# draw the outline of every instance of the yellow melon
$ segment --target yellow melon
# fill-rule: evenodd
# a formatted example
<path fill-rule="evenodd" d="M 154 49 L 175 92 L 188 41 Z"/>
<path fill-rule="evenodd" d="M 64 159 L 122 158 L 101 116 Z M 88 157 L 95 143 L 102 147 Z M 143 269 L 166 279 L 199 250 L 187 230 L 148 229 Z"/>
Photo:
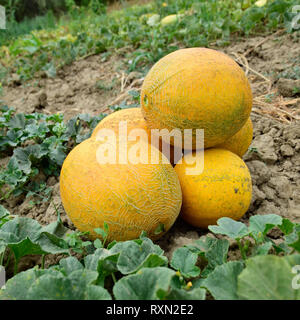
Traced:
<path fill-rule="evenodd" d="M 222 217 L 229 217 L 236 220 L 240 219 L 248 209 L 251 200 L 252 190 L 251 177 L 248 168 L 241 158 L 235 154 L 227 150 L 214 148 L 204 150 L 204 170 L 199 174 L 190 174 L 186 168 L 193 168 L 192 164 L 188 165 L 195 155 L 200 163 L 201 157 L 199 152 L 194 152 L 184 156 L 182 163 L 175 166 L 175 170 L 177 173 L 181 184 L 183 200 L 181 216 L 185 220 L 192 225 L 197 227 L 206 228 L 210 225 L 216 224 L 217 220 Z"/>
<path fill-rule="evenodd" d="M 241 157 L 246 153 L 252 141 L 253 137 L 253 126 L 250 116 L 247 121 L 243 127 L 233 136 L 221 144 L 215 147 L 219 148 L 226 149 L 236 154 Z"/>
<path fill-rule="evenodd" d="M 171 130 L 177 128 L 183 131 L 185 129 L 204 129 L 205 148 L 212 147 L 221 143 L 232 136 L 241 129 L 249 117 L 252 106 L 252 93 L 248 80 L 243 71 L 234 60 L 222 52 L 205 48 L 189 48 L 176 51 L 167 55 L 157 62 L 150 70 L 145 79 L 141 89 L 141 105 L 143 114 L 150 129 L 166 129 Z M 194 130 L 193 135 L 193 149 L 196 145 Z"/>
<path fill-rule="evenodd" d="M 129 108 L 127 109 L 119 110 L 109 115 L 99 122 L 99 123 L 94 130 L 91 137 L 96 138 L 101 129 L 111 129 L 115 134 L 119 135 L 119 125 L 121 121 L 126 121 L 127 125 L 127 135 L 130 135 L 131 132 L 133 137 L 134 137 L 132 129 L 140 129 L 144 130 L 147 135 L 148 142 L 151 143 L 151 130 L 147 127 L 146 122 L 143 116 L 140 108 Z M 159 138 L 159 150 L 164 153 L 164 154 L 169 160 L 172 165 L 174 165 L 174 149 L 172 145 L 167 145 L 170 149 L 169 154 L 166 149 L 162 150 L 162 142 Z"/>
<path fill-rule="evenodd" d="M 130 108 L 126 109 L 123 109 L 115 112 L 107 116 L 102 120 L 99 123 L 94 130 L 91 137 L 95 139 L 98 133 L 101 129 L 110 129 L 118 135 L 119 133 L 119 125 L 121 121 L 126 121 L 127 125 L 127 133 L 130 134 L 131 130 L 136 129 L 140 129 L 144 130 L 147 134 L 149 143 L 151 142 L 151 132 L 147 127 L 146 122 L 143 116 L 140 108 Z"/>
<path fill-rule="evenodd" d="M 160 161 L 156 164 L 146 163 L 134 163 L 119 164 L 119 158 L 117 157 L 117 163 L 105 163 L 104 158 L 105 152 L 100 148 L 114 147 L 117 155 L 120 145 L 118 141 L 112 142 L 99 141 L 95 139 L 88 139 L 77 146 L 69 153 L 63 164 L 60 179 L 60 190 L 62 202 L 66 213 L 77 228 L 83 232 L 89 232 L 92 239 L 98 236 L 93 230 L 98 227 L 103 227 L 105 221 L 109 226 L 109 241 L 116 240 L 126 240 L 138 238 L 142 231 L 146 231 L 149 237 L 153 239 L 160 237 L 163 233 L 157 235 L 155 231 L 160 225 L 164 225 L 165 233 L 175 221 L 180 211 L 182 200 L 180 184 L 174 168 L 168 163 L 162 163 L 163 156 L 159 150 L 153 147 L 151 151 L 158 153 Z M 151 145 L 140 140 L 141 150 L 150 150 Z M 134 142 L 128 142 L 128 153 L 132 152 Z M 113 156 L 106 158 L 112 160 Z"/>

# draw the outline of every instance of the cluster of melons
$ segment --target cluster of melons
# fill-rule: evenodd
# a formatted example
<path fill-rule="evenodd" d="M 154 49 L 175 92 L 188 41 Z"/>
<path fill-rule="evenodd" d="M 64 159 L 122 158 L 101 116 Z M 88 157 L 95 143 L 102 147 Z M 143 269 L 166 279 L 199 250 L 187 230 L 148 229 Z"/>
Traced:
<path fill-rule="evenodd" d="M 211 49 L 201 48 L 191 48 L 176 51 L 159 60 L 148 73 L 141 89 L 141 107 L 125 109 L 110 114 L 100 122 L 89 139 L 81 143 L 70 152 L 62 167 L 60 182 L 62 200 L 65 210 L 76 227 L 82 231 L 89 231 L 92 238 L 98 237 L 94 229 L 108 223 L 110 232 L 108 240 L 127 240 L 136 238 L 145 230 L 150 238 L 156 239 L 169 230 L 179 215 L 189 223 L 197 227 L 206 228 L 224 216 L 239 220 L 249 208 L 252 191 L 251 177 L 248 169 L 242 158 L 251 143 L 253 131 L 250 115 L 252 104 L 252 95 L 249 83 L 242 69 L 229 57 L 223 53 Z M 126 152 L 147 150 L 148 161 L 142 163 L 120 162 L 122 148 L 126 142 Z M 165 129 L 179 131 L 182 138 L 166 140 L 167 136 L 160 135 L 159 145 L 153 143 L 153 137 Z M 203 148 L 198 150 L 196 129 L 203 129 L 204 135 Z M 187 129 L 191 129 L 190 148 L 186 151 L 184 135 Z M 145 134 L 135 140 L 126 138 L 139 128 Z M 103 163 L 104 148 L 116 162 Z M 120 122 L 126 122 L 127 127 L 125 140 L 120 128 Z M 108 128 L 116 138 L 111 139 L 102 135 Z M 154 153 L 158 156 L 159 161 L 153 164 L 149 156 Z M 162 148 L 163 142 L 170 145 L 170 154 Z M 202 163 L 202 171 L 192 170 L 198 163 Z M 180 149 L 180 158 L 174 156 L 174 151 Z M 157 234 L 159 227 L 163 225 L 163 232 Z"/>

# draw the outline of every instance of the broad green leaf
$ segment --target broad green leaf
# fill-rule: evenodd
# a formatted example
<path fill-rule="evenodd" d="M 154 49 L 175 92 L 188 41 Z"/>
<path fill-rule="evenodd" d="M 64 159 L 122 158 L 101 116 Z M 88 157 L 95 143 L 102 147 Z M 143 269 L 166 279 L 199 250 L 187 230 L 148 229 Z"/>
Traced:
<path fill-rule="evenodd" d="M 242 271 L 244 267 L 242 262 L 236 261 L 232 261 L 216 267 L 201 284 L 204 287 L 209 291 L 216 300 L 238 300 L 237 290 L 237 286 L 238 276 Z"/>
<path fill-rule="evenodd" d="M 182 247 L 175 250 L 172 257 L 170 264 L 174 269 L 180 271 L 181 274 L 185 277 L 189 278 L 198 276 L 200 273 L 200 268 L 196 266 L 197 261 L 198 257 L 198 254 L 193 252 L 186 247 Z"/>
<path fill-rule="evenodd" d="M 2 219 L 10 215 L 9 211 L 6 209 L 1 205 L 0 206 L 0 219 Z"/>
<path fill-rule="evenodd" d="M 60 238 L 65 238 L 66 234 L 71 231 L 69 230 L 71 229 L 66 228 L 60 220 L 60 219 L 57 220 L 47 225 L 43 227 L 42 226 L 41 233 L 49 233 L 56 236 Z"/>
<path fill-rule="evenodd" d="M 64 277 L 59 271 L 48 269 L 41 269 L 33 268 L 26 271 L 21 272 L 10 279 L 6 282 L 6 286 L 5 290 L 0 290 L 0 300 L 23 300 L 28 299 L 27 297 L 29 289 L 33 286 L 36 280 L 45 274 L 52 275 L 55 277 Z"/>
<path fill-rule="evenodd" d="M 0 299 L 25 300 L 92 300 L 110 299 L 109 293 L 103 288 L 93 285 L 98 276 L 97 272 L 85 269 L 76 270 L 65 276 L 59 271 L 51 269 L 41 270 L 31 269 L 24 272 L 22 272 L 7 281 L 5 290 L 0 291 Z"/>
<path fill-rule="evenodd" d="M 272 246 L 272 242 L 265 242 L 265 243 L 258 245 L 255 247 L 254 247 L 252 255 L 254 256 L 257 255 L 267 255 L 270 250 Z"/>
<path fill-rule="evenodd" d="M 83 300 L 83 290 L 79 294 L 78 290 L 73 290 L 72 280 L 64 277 L 55 277 L 51 275 L 46 274 L 35 281 L 28 291 L 26 299 L 31 300 Z"/>
<path fill-rule="evenodd" d="M 282 223 L 279 227 L 282 232 L 286 235 L 290 234 L 293 231 L 294 227 L 295 224 L 288 219 L 284 218 L 282 219 Z"/>
<path fill-rule="evenodd" d="M 300 289 L 293 289 L 292 287 L 293 281 L 297 275 L 292 272 L 292 268 L 296 265 L 300 265 L 300 255 L 295 255 L 282 257 L 271 255 L 265 255 L 263 256 L 258 256 L 251 258 L 246 261 L 246 267 L 238 277 L 238 288 L 237 292 L 240 299 L 255 300 L 300 300 Z"/>
<path fill-rule="evenodd" d="M 67 275 L 71 274 L 72 272 L 84 269 L 83 265 L 74 257 L 70 257 L 62 259 L 59 261 L 59 265 L 62 267 L 66 274 Z"/>
<path fill-rule="evenodd" d="M 32 161 L 36 159 L 40 159 L 48 153 L 47 149 L 46 151 L 41 145 L 34 144 L 36 145 L 29 145 L 28 147 L 15 149 L 12 158 L 10 159 L 10 163 L 14 158 L 15 164 L 16 164 L 18 169 L 26 174 L 30 174 L 31 172 Z"/>
<path fill-rule="evenodd" d="M 13 129 L 19 129 L 23 130 L 25 128 L 25 124 L 26 122 L 25 117 L 23 113 L 18 113 L 9 121 L 8 126 Z"/>
<path fill-rule="evenodd" d="M 107 290 L 100 286 L 93 285 L 89 285 L 87 288 L 86 293 L 86 299 L 84 300 L 112 300 L 111 296 L 110 295 Z"/>
<path fill-rule="evenodd" d="M 118 260 L 117 267 L 119 271 L 123 274 L 129 274 L 135 272 L 143 267 L 150 267 L 150 265 L 154 267 L 159 266 L 164 266 L 167 262 L 166 258 L 162 257 L 163 251 L 148 238 L 143 238 L 140 245 L 134 241 L 130 241 L 120 242 L 115 245 L 111 248 L 110 252 L 115 254 L 120 253 Z M 156 255 L 157 257 L 153 256 Z"/>
<path fill-rule="evenodd" d="M 115 285 L 113 289 L 114 296 L 118 300 L 159 300 L 158 294 L 165 295 L 169 289 L 172 277 L 175 275 L 175 271 L 164 267 L 158 267 L 156 268 L 144 268 L 140 270 L 135 274 L 126 276 L 120 279 Z"/>
<path fill-rule="evenodd" d="M 84 258 L 84 262 L 85 266 L 87 269 L 97 271 L 99 275 L 98 283 L 102 285 L 103 285 L 106 277 L 117 271 L 118 271 L 117 264 L 119 253 L 113 253 L 106 249 L 102 248 L 98 249 L 94 252 L 95 253 L 89 255 Z"/>
<path fill-rule="evenodd" d="M 10 214 L 8 210 L 6 209 L 1 205 L 0 206 L 0 229 L 2 225 L 9 221 L 9 218 Z"/>
<path fill-rule="evenodd" d="M 290 247 L 294 249 L 298 252 L 300 252 L 300 225 L 296 225 L 294 228 L 293 232 L 285 236 L 285 243 Z"/>
<path fill-rule="evenodd" d="M 217 234 L 221 234 L 226 235 L 231 238 L 234 239 L 240 239 L 248 235 L 249 231 L 247 227 L 244 223 L 236 221 L 232 219 L 227 217 L 223 217 L 223 218 L 218 219 L 217 224 L 218 222 L 218 226 L 209 226 L 208 229 L 214 233 Z"/>
<path fill-rule="evenodd" d="M 59 253 L 68 253 L 68 248 L 65 241 L 59 238 L 55 235 L 48 232 L 43 232 L 43 230 L 48 230 L 42 228 L 40 224 L 36 221 L 32 219 L 21 217 L 17 217 L 14 219 L 9 221 L 2 226 L 0 230 L 0 241 L 4 243 L 13 251 L 17 261 L 22 257 L 29 254 L 36 254 Z"/>
<path fill-rule="evenodd" d="M 254 237 L 257 238 L 259 234 L 260 233 L 264 235 L 266 235 L 268 231 L 272 229 L 274 226 L 278 226 L 282 224 L 282 217 L 279 216 L 274 214 L 268 214 L 266 215 L 255 215 L 250 217 L 249 224 L 249 230 Z"/>
<path fill-rule="evenodd" d="M 197 288 L 188 290 L 182 289 L 171 289 L 171 290 L 167 295 L 165 298 L 165 300 L 205 300 L 206 296 L 206 290 L 202 288 Z"/>
<path fill-rule="evenodd" d="M 33 242 L 27 237 L 25 239 L 15 243 L 8 243 L 7 245 L 13 252 L 17 262 L 19 262 L 20 258 L 27 255 L 40 255 L 47 254 L 48 252 L 43 250 L 40 245 Z M 1 233 L 0 236 L 1 238 Z"/>
<path fill-rule="evenodd" d="M 190 245 L 186 246 L 192 250 L 193 250 L 202 256 L 208 261 L 208 265 L 206 267 L 202 272 L 202 276 L 206 276 L 218 265 L 222 265 L 227 261 L 227 257 L 229 246 L 229 241 L 225 239 L 218 239 L 206 236 L 202 236 L 199 240 L 197 240 Z"/>
<path fill-rule="evenodd" d="M 78 291 L 79 296 L 82 293 L 79 291 L 85 288 L 90 284 L 94 284 L 96 281 L 98 277 L 98 272 L 89 270 L 87 269 L 79 269 L 74 271 L 67 275 L 67 278 L 71 280 L 73 288 L 73 291 L 79 290 Z"/>

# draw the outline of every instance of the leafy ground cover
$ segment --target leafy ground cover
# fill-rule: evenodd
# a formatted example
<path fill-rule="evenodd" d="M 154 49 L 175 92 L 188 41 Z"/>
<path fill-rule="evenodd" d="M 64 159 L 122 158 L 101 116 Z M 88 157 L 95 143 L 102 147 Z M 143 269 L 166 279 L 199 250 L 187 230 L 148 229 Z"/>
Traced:
<path fill-rule="evenodd" d="M 263 6 L 258 6 L 251 0 L 227 1 L 203 1 L 171 0 L 166 2 L 158 0 L 145 5 L 134 6 L 118 11 L 113 11 L 108 14 L 100 14 L 90 10 L 88 14 L 75 6 L 70 13 L 71 20 L 67 22 L 62 22 L 59 28 L 46 30 L 33 31 L 29 34 L 8 42 L 4 40 L 0 52 L 0 57 L 2 66 L 0 71 L 2 82 L 9 81 L 11 73 L 15 73 L 23 80 L 27 80 L 42 72 L 51 77 L 55 76 L 57 69 L 66 64 L 70 64 L 74 60 L 88 55 L 102 53 L 105 57 L 115 51 L 122 53 L 128 72 L 138 69 L 142 69 L 152 64 L 168 53 L 177 49 L 181 46 L 189 47 L 200 46 L 207 46 L 212 43 L 223 46 L 229 43 L 232 37 L 274 30 L 279 27 L 284 27 L 287 32 L 293 31 L 292 22 L 297 13 L 293 12 L 292 8 L 297 4 L 297 0 L 281 0 L 269 1 Z M 174 23 L 163 25 L 160 20 L 171 14 L 177 14 L 177 18 Z M 51 26 L 51 17 L 45 25 Z"/>
<path fill-rule="evenodd" d="M 178 248 L 174 251 L 170 262 L 163 254 L 163 250 L 149 239 L 143 232 L 139 239 L 121 242 L 114 241 L 106 245 L 105 240 L 109 231 L 108 225 L 104 225 L 104 229 L 99 228 L 94 230 L 102 236 L 103 241 L 81 241 L 77 232 L 71 232 L 64 227 L 59 217 L 57 221 L 43 227 L 34 220 L 27 218 L 13 217 L 1 205 L 0 210 L 0 262 L 8 264 L 12 256 L 14 260 L 14 276 L 8 280 L 5 287 L 0 290 L 0 299 L 19 299 L 92 300 L 96 299 L 107 300 L 113 299 L 132 300 L 203 300 L 210 296 L 216 299 L 228 300 L 249 299 L 300 299 L 300 290 L 296 273 L 293 268 L 300 263 L 300 225 L 273 214 L 251 216 L 248 226 L 241 222 L 237 222 L 229 218 L 218 219 L 218 225 L 208 227 L 213 233 L 224 235 L 238 244 L 242 256 L 240 260 L 228 261 L 229 240 L 203 236 L 189 245 Z M 42 255 L 41 265 L 18 273 L 18 263 L 20 258 L 29 254 Z M 65 254 L 58 264 L 44 268 L 44 257 L 48 254 Z M 275 228 L 282 230 L 285 241 L 278 246 L 268 236 L 268 232 Z"/>
<path fill-rule="evenodd" d="M 1 114 L 0 121 L 0 153 L 12 154 L 5 170 L 0 170 L 0 195 L 2 200 L 9 197 L 10 195 L 17 196 L 24 192 L 29 196 L 33 194 L 39 194 L 41 198 L 49 199 L 49 190 L 44 183 L 39 184 L 34 178 L 41 172 L 47 177 L 52 176 L 58 176 L 63 162 L 68 152 L 76 145 L 89 137 L 97 124 L 105 115 L 101 114 L 98 116 L 93 117 L 87 114 L 82 114 L 72 118 L 67 123 L 63 123 L 63 114 L 46 115 L 39 113 L 25 114 L 21 113 L 15 114 L 14 110 L 4 106 L 0 110 Z"/>

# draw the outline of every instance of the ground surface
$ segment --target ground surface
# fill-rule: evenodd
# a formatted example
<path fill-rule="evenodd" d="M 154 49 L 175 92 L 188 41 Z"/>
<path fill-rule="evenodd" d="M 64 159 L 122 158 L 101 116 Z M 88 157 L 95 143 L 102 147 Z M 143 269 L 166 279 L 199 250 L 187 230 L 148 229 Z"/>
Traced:
<path fill-rule="evenodd" d="M 253 197 L 251 205 L 243 220 L 247 221 L 250 216 L 257 213 L 262 214 L 276 213 L 295 221 L 300 222 L 300 119 L 299 79 L 299 40 L 295 36 L 285 35 L 280 32 L 266 37 L 258 37 L 236 41 L 234 44 L 222 50 L 237 60 L 246 72 L 250 80 L 254 96 L 254 105 L 251 117 L 254 125 L 254 139 L 249 151 L 244 158 L 250 170 L 253 181 Z M 122 68 L 120 57 L 114 56 L 105 61 L 99 56 L 92 56 L 86 59 L 78 61 L 58 72 L 58 77 L 53 79 L 37 79 L 25 85 L 21 85 L 16 81 L 6 88 L 3 99 L 7 105 L 15 108 L 19 112 L 31 113 L 35 111 L 49 113 L 62 112 L 67 119 L 79 113 L 97 114 L 109 110 L 107 106 L 119 103 L 129 98 L 128 91 L 133 89 L 139 89 L 143 80 L 143 75 L 138 72 L 133 72 L 128 75 Z M 33 207 L 29 204 L 31 199 L 18 198 L 8 201 L 5 205 L 13 213 L 33 218 L 44 224 L 54 221 L 57 217 L 53 204 L 57 206 L 62 213 L 62 218 L 65 224 L 72 227 L 71 223 L 63 212 L 59 192 L 59 181 L 54 177 L 50 177 L 47 182 L 49 186 L 53 186 L 53 195 L 52 202 L 42 203 Z M 188 243 L 192 240 L 207 232 L 190 226 L 179 219 L 159 243 L 169 256 L 175 248 Z M 32 262 L 30 256 L 25 262 L 27 268 Z M 274 234 L 274 240 L 281 235 Z"/>

